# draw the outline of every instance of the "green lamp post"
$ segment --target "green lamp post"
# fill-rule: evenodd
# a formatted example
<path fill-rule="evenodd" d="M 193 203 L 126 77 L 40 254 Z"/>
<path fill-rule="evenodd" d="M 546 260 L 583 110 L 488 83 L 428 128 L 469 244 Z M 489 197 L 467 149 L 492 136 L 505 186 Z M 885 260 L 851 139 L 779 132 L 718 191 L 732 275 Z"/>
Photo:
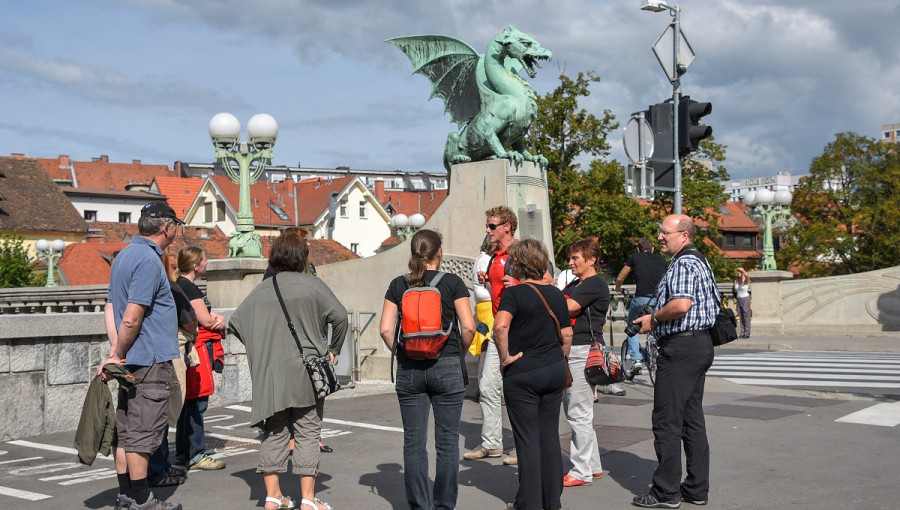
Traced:
<path fill-rule="evenodd" d="M 748 215 L 762 217 L 764 225 L 764 242 L 763 257 L 761 267 L 763 271 L 777 270 L 774 254 L 773 229 L 782 227 L 787 221 L 791 214 L 789 207 L 792 200 L 792 192 L 782 189 L 774 192 L 767 189 L 747 192 L 742 198 L 743 203 L 753 210 Z"/>
<path fill-rule="evenodd" d="M 278 134 L 278 125 L 274 118 L 267 114 L 255 114 L 247 123 L 247 135 L 249 143 L 240 141 L 241 127 L 236 117 L 229 113 L 218 113 L 209 121 L 209 134 L 215 148 L 217 161 L 222 165 L 227 176 L 239 186 L 239 207 L 237 216 L 236 229 L 230 236 L 228 258 L 246 257 L 251 258 L 263 258 L 259 234 L 255 232 L 253 214 L 250 208 L 250 186 L 262 176 L 266 167 L 272 160 L 272 150 Z M 238 171 L 234 171 L 233 164 L 237 164 Z"/>
<path fill-rule="evenodd" d="M 45 239 L 39 239 L 35 244 L 37 258 L 46 262 L 48 267 L 48 272 L 45 287 L 55 287 L 57 284 L 54 275 L 54 266 L 57 260 L 62 257 L 65 246 L 65 242 L 57 238 L 51 242 Z"/>

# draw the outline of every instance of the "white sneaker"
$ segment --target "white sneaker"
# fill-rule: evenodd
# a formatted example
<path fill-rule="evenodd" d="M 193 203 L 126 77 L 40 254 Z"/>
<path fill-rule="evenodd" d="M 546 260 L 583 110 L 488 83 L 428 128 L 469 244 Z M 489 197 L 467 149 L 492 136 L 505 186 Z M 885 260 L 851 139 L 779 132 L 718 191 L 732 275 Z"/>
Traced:
<path fill-rule="evenodd" d="M 641 372 L 643 367 L 642 366 L 642 361 L 638 360 L 633 363 L 631 371 L 633 376 L 634 375 L 639 375 Z"/>
<path fill-rule="evenodd" d="M 601 393 L 616 396 L 623 396 L 626 394 L 625 390 L 621 388 L 618 384 L 611 384 L 601 387 Z"/>

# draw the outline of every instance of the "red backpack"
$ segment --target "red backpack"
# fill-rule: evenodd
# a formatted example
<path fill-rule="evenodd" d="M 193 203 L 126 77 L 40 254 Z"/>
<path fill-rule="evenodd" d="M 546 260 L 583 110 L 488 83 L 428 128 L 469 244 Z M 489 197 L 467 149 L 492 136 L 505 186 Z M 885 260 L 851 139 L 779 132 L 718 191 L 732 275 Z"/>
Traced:
<path fill-rule="evenodd" d="M 412 287 L 405 291 L 401 299 L 400 314 L 400 327 L 398 331 L 398 341 L 394 343 L 400 346 L 408 358 L 415 359 L 430 359 L 437 358 L 444 347 L 453 328 L 453 321 L 445 332 L 442 328 L 442 306 L 441 297 L 437 284 L 446 273 L 440 271 L 426 286 Z"/>

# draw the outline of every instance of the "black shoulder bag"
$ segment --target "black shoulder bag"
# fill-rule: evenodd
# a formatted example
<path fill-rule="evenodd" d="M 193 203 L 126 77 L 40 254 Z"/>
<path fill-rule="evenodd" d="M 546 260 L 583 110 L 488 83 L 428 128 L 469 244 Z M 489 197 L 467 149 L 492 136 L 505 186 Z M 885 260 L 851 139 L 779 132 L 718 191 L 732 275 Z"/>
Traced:
<path fill-rule="evenodd" d="M 341 386 L 336 375 L 328 353 L 321 356 L 317 353 L 313 356 L 305 356 L 293 322 L 290 317 L 287 310 L 277 283 L 277 275 L 273 275 L 272 280 L 274 289 L 292 335 L 298 347 L 305 366 L 311 381 L 317 400 L 322 398 L 341 389 Z"/>

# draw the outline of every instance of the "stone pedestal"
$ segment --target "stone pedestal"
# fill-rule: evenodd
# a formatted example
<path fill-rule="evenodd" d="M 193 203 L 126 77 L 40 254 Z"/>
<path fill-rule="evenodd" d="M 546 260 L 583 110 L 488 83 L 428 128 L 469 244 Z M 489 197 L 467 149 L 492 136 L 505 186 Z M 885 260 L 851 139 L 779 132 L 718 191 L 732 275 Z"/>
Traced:
<path fill-rule="evenodd" d="M 268 266 L 268 259 L 244 258 L 231 258 L 225 259 L 210 260 L 207 267 L 206 277 L 208 298 L 215 308 L 236 308 L 255 286 L 260 282 Z"/>
<path fill-rule="evenodd" d="M 784 320 L 782 313 L 782 299 L 780 282 L 794 278 L 790 271 L 773 270 L 771 271 L 753 271 L 748 274 L 751 280 L 752 304 L 753 313 L 751 323 L 752 335 L 783 335 L 785 331 Z"/>

